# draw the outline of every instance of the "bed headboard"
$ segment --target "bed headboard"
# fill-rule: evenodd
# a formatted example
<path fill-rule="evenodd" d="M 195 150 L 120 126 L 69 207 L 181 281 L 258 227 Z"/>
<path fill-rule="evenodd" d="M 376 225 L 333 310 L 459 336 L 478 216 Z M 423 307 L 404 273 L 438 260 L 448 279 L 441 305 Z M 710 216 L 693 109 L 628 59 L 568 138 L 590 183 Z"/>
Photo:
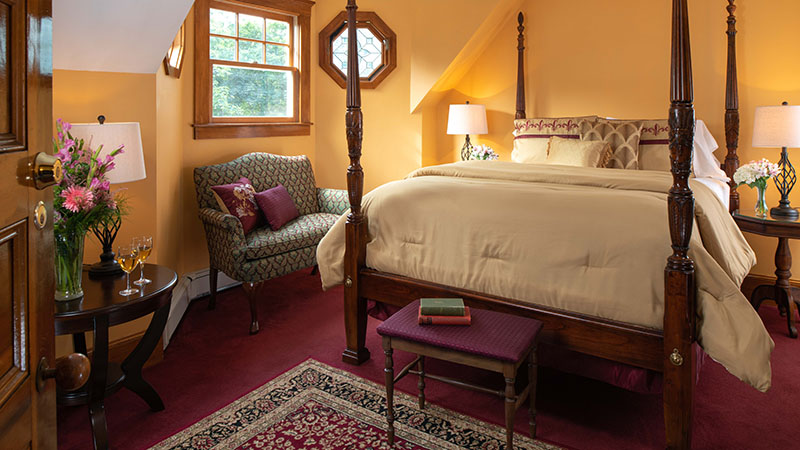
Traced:
<path fill-rule="evenodd" d="M 736 189 L 736 184 L 733 180 L 733 175 L 739 166 L 739 159 L 737 155 L 739 131 L 739 116 L 738 87 L 736 53 L 736 33 L 735 0 L 727 0 L 727 33 L 728 37 L 725 106 L 725 132 L 727 153 L 722 168 L 730 179 L 729 184 L 730 188 L 729 211 L 733 213 L 739 210 L 739 194 Z M 518 43 L 517 50 L 518 54 L 517 69 L 516 104 L 515 119 L 526 119 L 526 107 L 524 69 L 524 15 L 520 11 L 517 17 Z"/>

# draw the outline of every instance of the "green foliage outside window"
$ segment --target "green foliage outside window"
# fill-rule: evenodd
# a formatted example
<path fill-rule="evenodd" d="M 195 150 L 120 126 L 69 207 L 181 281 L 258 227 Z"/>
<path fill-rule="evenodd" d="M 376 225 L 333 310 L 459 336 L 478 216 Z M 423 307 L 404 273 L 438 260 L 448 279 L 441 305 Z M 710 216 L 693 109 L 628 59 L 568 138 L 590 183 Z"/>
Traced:
<path fill-rule="evenodd" d="M 218 65 L 214 65 L 213 70 L 212 107 L 213 117 L 284 117 L 291 116 L 291 72 L 262 69 L 253 69 Z"/>

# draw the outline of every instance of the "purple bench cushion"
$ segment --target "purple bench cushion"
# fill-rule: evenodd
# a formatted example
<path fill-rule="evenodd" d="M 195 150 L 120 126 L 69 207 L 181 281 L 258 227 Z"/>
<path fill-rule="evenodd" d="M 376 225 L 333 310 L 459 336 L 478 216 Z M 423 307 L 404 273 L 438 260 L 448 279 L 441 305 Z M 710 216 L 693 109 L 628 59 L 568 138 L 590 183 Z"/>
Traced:
<path fill-rule="evenodd" d="M 472 324 L 468 326 L 418 325 L 419 300 L 406 306 L 378 326 L 377 331 L 380 335 L 391 337 L 504 361 L 515 362 L 520 360 L 536 338 L 543 325 L 538 320 L 496 312 L 471 308 Z"/>

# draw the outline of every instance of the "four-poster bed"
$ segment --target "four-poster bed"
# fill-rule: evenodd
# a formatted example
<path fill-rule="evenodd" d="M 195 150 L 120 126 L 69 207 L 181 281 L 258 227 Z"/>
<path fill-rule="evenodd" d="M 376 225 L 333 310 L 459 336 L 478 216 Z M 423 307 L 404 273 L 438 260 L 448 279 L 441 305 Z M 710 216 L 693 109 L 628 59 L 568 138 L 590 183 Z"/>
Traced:
<path fill-rule="evenodd" d="M 471 306 L 536 318 L 545 323 L 543 340 L 567 349 L 663 373 L 664 416 L 667 448 L 689 448 L 691 441 L 692 407 L 695 378 L 695 345 L 698 335 L 695 263 L 688 253 L 695 215 L 695 197 L 689 185 L 695 122 L 687 0 L 672 0 L 671 99 L 669 111 L 671 173 L 672 181 L 667 200 L 668 217 L 672 254 L 668 257 L 664 275 L 663 331 L 656 329 L 518 301 L 503 297 L 367 268 L 367 222 L 362 206 L 364 172 L 361 165 L 362 119 L 355 27 L 349 26 L 346 130 L 350 163 L 347 172 L 347 185 L 351 209 L 345 223 L 344 278 L 344 304 L 347 348 L 342 355 L 345 362 L 359 364 L 371 357 L 365 345 L 367 314 L 367 299 L 376 300 L 392 305 L 403 306 L 420 297 L 461 297 Z M 736 77 L 734 0 L 728 0 L 728 56 L 725 123 L 727 147 L 724 169 L 730 177 L 738 166 L 736 151 L 738 136 L 738 99 Z M 525 118 L 523 21 L 521 12 L 519 16 L 517 102 L 516 119 Z M 356 0 L 347 0 L 348 24 L 355 24 Z M 731 183 L 730 211 L 738 209 L 738 194 Z"/>

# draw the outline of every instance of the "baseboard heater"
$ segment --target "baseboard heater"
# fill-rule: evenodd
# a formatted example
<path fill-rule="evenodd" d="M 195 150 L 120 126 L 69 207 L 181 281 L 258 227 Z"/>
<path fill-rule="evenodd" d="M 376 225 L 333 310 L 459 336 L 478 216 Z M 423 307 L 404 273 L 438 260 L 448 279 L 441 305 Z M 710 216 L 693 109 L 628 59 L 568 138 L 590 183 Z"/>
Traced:
<path fill-rule="evenodd" d="M 179 279 L 177 285 L 173 291 L 171 304 L 166 326 L 163 335 L 163 343 L 164 349 L 166 349 L 172 336 L 177 329 L 187 309 L 189 304 L 192 300 L 206 296 L 210 293 L 209 282 L 209 269 L 204 269 L 186 274 Z M 217 292 L 240 285 L 242 283 L 228 277 L 221 272 L 218 272 Z"/>

